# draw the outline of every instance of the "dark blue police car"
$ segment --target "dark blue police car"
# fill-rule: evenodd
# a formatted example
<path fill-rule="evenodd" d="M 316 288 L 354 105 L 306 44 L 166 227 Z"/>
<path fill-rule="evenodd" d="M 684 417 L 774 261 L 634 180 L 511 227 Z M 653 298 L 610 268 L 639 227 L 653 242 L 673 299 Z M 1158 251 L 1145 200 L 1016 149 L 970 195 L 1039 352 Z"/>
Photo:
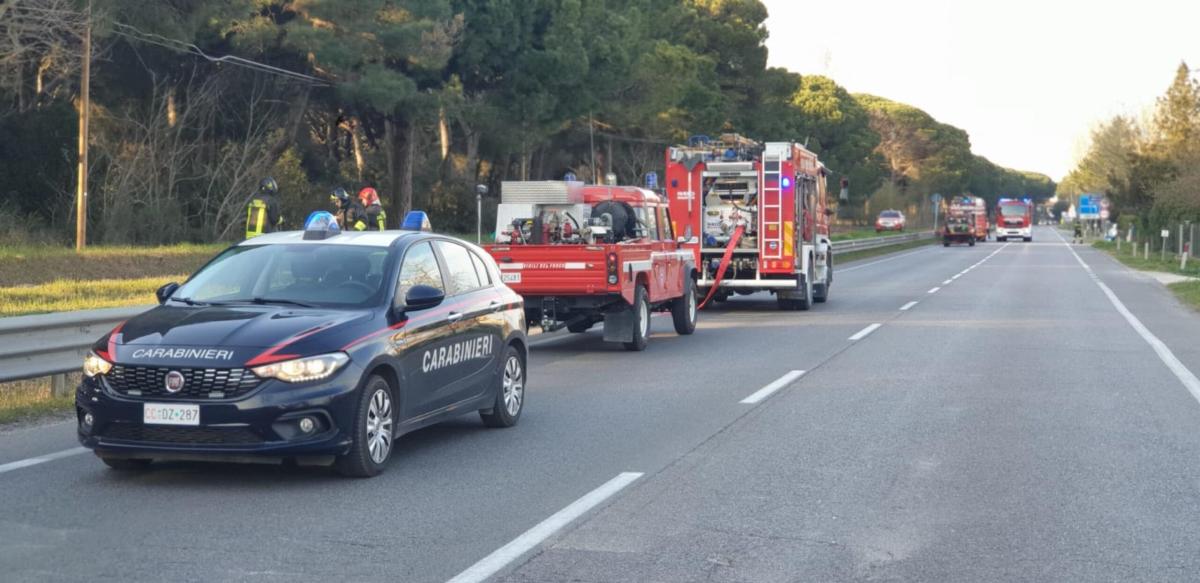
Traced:
<path fill-rule="evenodd" d="M 293 461 L 306 464 L 331 464 L 348 476 L 374 476 L 383 469 L 400 435 L 453 416 L 477 410 L 486 426 L 505 427 L 518 423 L 525 400 L 527 346 L 522 298 L 502 283 L 499 270 L 488 254 L 470 243 L 418 230 L 340 233 L 329 217 L 317 217 L 305 231 L 276 233 L 256 237 L 221 252 L 183 284 L 166 284 L 157 293 L 161 305 L 122 324 L 96 343 L 84 363 L 85 374 L 76 396 L 79 441 L 114 469 L 137 469 L 159 460 Z"/>

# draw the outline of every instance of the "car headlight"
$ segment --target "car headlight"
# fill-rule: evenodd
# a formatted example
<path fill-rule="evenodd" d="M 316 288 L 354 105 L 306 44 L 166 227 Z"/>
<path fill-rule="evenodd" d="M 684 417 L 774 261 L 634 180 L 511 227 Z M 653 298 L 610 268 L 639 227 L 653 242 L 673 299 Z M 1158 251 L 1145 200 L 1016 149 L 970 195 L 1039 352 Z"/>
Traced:
<path fill-rule="evenodd" d="M 329 377 L 349 361 L 349 357 L 344 353 L 339 352 L 284 361 L 252 368 L 251 371 L 256 375 L 262 378 L 273 378 L 291 383 L 305 382 L 319 380 Z"/>
<path fill-rule="evenodd" d="M 83 367 L 83 371 L 84 375 L 90 378 L 97 375 L 106 374 L 113 368 L 113 364 L 98 355 L 94 351 L 89 351 L 84 358 Z"/>

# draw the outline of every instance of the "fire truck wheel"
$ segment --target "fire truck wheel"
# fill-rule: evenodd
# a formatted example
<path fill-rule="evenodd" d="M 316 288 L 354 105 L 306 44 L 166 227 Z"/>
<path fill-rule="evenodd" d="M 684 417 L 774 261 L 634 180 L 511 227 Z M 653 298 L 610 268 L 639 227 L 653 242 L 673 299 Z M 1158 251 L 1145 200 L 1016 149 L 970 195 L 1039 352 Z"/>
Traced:
<path fill-rule="evenodd" d="M 810 309 L 813 303 L 813 275 L 810 257 L 810 265 L 806 275 L 801 297 L 795 300 L 796 305 L 795 310 L 805 311 Z"/>
<path fill-rule="evenodd" d="M 633 340 L 623 344 L 626 349 L 632 351 L 641 351 L 646 348 L 650 325 L 650 313 L 645 286 L 638 284 L 635 289 L 634 304 L 629 308 L 633 310 L 634 321 L 633 326 Z"/>
<path fill-rule="evenodd" d="M 969 239 L 968 245 L 971 246 L 975 246 L 975 244 L 976 242 L 974 237 L 973 237 Z"/>
<path fill-rule="evenodd" d="M 696 283 L 691 277 L 687 277 L 683 296 L 671 302 L 671 310 L 675 331 L 681 335 L 689 335 L 693 333 L 696 327 L 697 317 Z"/>

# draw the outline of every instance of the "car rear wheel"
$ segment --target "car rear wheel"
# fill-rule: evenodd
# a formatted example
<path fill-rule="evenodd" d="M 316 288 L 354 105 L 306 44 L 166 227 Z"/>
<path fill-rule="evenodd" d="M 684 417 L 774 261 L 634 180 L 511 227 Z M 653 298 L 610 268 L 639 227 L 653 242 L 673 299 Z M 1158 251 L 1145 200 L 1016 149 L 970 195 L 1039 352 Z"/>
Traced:
<path fill-rule="evenodd" d="M 352 477 L 373 477 L 382 472 L 393 450 L 395 423 L 395 411 L 391 387 L 382 377 L 372 376 L 368 380 L 360 395 L 353 428 L 353 440 L 349 452 L 339 457 L 335 463 L 337 469 L 341 474 Z"/>
<path fill-rule="evenodd" d="M 119 471 L 135 471 L 147 469 L 151 464 L 151 460 L 147 459 L 136 459 L 109 457 L 98 455 L 101 461 L 111 469 Z"/>
<path fill-rule="evenodd" d="M 694 332 L 697 322 L 697 293 L 695 281 L 689 276 L 684 281 L 684 295 L 672 302 L 671 309 L 675 331 L 681 335 L 689 335 Z"/>
<path fill-rule="evenodd" d="M 503 367 L 500 377 L 500 382 L 492 408 L 488 410 L 480 411 L 480 418 L 486 426 L 496 428 L 510 427 L 518 423 L 525 401 L 525 371 L 524 362 L 518 350 L 511 345 L 506 348 Z"/>
<path fill-rule="evenodd" d="M 635 289 L 634 302 L 630 308 L 633 312 L 633 340 L 623 343 L 626 349 L 632 351 L 644 351 L 647 345 L 650 323 L 649 306 L 645 286 L 638 284 Z"/>

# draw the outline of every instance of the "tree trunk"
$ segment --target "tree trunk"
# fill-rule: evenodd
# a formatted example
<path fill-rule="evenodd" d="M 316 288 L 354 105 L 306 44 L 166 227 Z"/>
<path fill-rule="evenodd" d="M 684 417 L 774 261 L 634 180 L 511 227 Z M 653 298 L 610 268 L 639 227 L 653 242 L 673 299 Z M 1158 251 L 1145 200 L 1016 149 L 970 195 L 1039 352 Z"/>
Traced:
<path fill-rule="evenodd" d="M 360 125 L 357 118 L 352 118 L 348 124 L 349 128 L 356 170 L 356 177 L 358 182 L 362 184 L 365 165 L 364 155 L 362 149 L 361 138 L 358 131 Z"/>
<path fill-rule="evenodd" d="M 413 193 L 414 187 L 413 182 L 417 133 L 417 125 L 410 120 L 405 124 L 404 141 L 401 150 L 401 184 L 400 195 L 402 216 L 412 210 L 413 204 Z"/>
<path fill-rule="evenodd" d="M 396 221 L 400 221 L 412 209 L 413 191 L 413 176 L 415 160 L 415 143 L 417 135 L 417 128 L 414 122 L 405 118 L 389 119 L 386 129 L 388 134 L 386 141 L 391 145 L 392 155 L 388 156 L 393 195 L 392 210 Z"/>
<path fill-rule="evenodd" d="M 447 159 L 450 149 L 450 131 L 445 108 L 444 106 L 439 109 L 439 134 L 441 150 L 441 158 L 443 161 Z"/>
<path fill-rule="evenodd" d="M 307 110 L 311 89 L 306 89 L 301 95 L 300 100 L 290 112 L 285 125 L 285 130 L 280 137 L 269 150 L 269 155 L 266 161 L 268 165 L 273 165 L 291 145 L 295 143 L 296 137 Z"/>
<path fill-rule="evenodd" d="M 397 165 L 397 148 L 396 144 L 397 136 L 396 122 L 391 115 L 384 117 L 385 131 L 383 147 L 387 164 L 388 190 L 391 195 L 391 213 L 396 216 L 393 220 L 397 221 L 402 220 L 399 199 L 400 183 Z"/>

